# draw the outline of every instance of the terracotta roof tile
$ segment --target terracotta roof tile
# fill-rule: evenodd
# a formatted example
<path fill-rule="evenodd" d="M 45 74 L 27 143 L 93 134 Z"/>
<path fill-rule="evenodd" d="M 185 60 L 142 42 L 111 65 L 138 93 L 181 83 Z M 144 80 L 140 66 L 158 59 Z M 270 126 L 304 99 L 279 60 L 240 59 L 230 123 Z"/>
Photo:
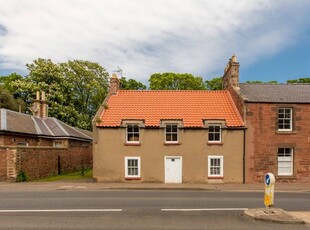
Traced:
<path fill-rule="evenodd" d="M 183 120 L 184 127 L 203 127 L 203 120 L 208 119 L 219 119 L 226 120 L 226 125 L 229 127 L 238 127 L 245 126 L 236 108 L 228 91 L 168 91 L 147 91 L 120 90 L 117 94 L 110 97 L 107 103 L 107 108 L 101 113 L 100 117 L 101 123 L 96 124 L 99 127 L 116 127 L 120 126 L 123 119 L 136 119 L 145 121 L 145 126 L 153 127 L 160 127 L 160 120 L 167 119 L 176 119 Z"/>

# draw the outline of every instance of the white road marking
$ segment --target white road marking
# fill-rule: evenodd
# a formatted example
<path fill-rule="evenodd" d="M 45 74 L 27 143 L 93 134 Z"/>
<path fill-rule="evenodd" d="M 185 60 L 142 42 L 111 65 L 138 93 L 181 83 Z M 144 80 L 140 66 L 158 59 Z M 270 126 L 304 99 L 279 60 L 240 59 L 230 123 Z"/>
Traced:
<path fill-rule="evenodd" d="M 205 209 L 161 209 L 161 211 L 178 211 L 183 212 L 200 211 L 244 211 L 248 209 L 249 208 L 207 208 Z"/>
<path fill-rule="evenodd" d="M 39 210 L 39 209 L 37 210 L 0 210 L 0 213 L 19 213 L 36 212 L 121 212 L 124 210 L 120 209 L 48 209 L 50 210 L 46 209 Z"/>

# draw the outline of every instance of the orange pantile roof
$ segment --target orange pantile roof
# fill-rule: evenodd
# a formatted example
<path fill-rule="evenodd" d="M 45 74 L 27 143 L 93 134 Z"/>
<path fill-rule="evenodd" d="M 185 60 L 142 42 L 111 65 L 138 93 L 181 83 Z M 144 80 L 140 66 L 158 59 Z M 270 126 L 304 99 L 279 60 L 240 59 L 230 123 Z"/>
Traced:
<path fill-rule="evenodd" d="M 228 91 L 205 91 L 184 90 L 180 91 L 166 90 L 161 91 L 157 90 L 146 90 L 142 91 L 132 90 L 119 90 L 116 95 L 111 95 L 107 103 L 107 107 L 100 115 L 101 122 L 97 123 L 97 127 L 120 127 L 122 120 L 144 120 L 146 127 L 160 127 L 160 120 L 177 120 L 175 119 L 182 120 L 184 127 L 204 127 L 203 120 L 225 120 L 228 127 L 238 127 L 245 126 L 238 112 Z"/>

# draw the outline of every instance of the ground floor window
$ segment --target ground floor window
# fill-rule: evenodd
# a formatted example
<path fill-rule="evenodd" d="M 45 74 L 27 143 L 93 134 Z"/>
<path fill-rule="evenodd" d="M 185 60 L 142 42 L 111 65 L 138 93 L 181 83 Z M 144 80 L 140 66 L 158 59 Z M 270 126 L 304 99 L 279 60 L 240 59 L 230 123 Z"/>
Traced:
<path fill-rule="evenodd" d="M 125 177 L 128 178 L 140 178 L 140 157 L 125 157 Z"/>
<path fill-rule="evenodd" d="M 293 175 L 293 149 L 291 148 L 278 148 L 278 175 L 280 176 L 289 175 L 287 176 Z"/>
<path fill-rule="evenodd" d="M 208 156 L 208 177 L 223 177 L 223 156 Z"/>

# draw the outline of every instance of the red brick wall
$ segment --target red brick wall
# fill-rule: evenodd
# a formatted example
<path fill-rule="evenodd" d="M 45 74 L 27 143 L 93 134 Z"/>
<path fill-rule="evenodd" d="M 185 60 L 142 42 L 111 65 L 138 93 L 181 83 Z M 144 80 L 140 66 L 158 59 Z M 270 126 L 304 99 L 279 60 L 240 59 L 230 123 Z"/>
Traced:
<path fill-rule="evenodd" d="M 31 136 L 19 135 L 12 135 L 2 134 L 0 138 L 2 143 L 0 144 L 7 146 L 13 146 L 17 145 L 18 142 L 27 142 L 29 146 L 53 146 L 53 139 L 41 138 Z"/>
<path fill-rule="evenodd" d="M 10 147 L 9 146 L 10 150 L 0 149 L 0 180 L 7 180 L 7 169 L 6 162 L 8 151 L 13 149 L 17 150 L 16 155 L 16 174 L 20 171 L 24 171 L 28 175 L 31 180 L 35 179 L 42 178 L 58 174 L 58 159 L 60 156 L 60 169 L 61 173 L 69 172 L 80 171 L 83 163 L 84 168 L 92 168 L 92 143 L 77 141 L 73 140 L 69 140 L 69 144 L 68 148 L 36 147 Z"/>
<path fill-rule="evenodd" d="M 6 149 L 0 149 L 0 180 L 6 180 L 7 174 L 7 170 L 6 166 L 7 168 L 6 159 Z"/>
<path fill-rule="evenodd" d="M 248 168 L 247 182 L 263 182 L 263 180 L 265 173 L 270 172 L 276 176 L 276 181 L 281 182 L 310 182 L 310 104 L 283 104 L 261 103 L 246 103 L 246 116 L 248 132 L 253 134 L 253 138 L 247 138 L 247 146 L 252 145 L 252 151 L 247 151 L 248 160 L 247 164 Z M 277 176 L 278 172 L 277 152 L 279 148 L 284 148 L 282 147 L 293 148 L 294 152 L 293 176 Z M 279 107 L 293 108 L 293 131 L 291 132 L 281 133 L 277 131 L 277 112 Z"/>

